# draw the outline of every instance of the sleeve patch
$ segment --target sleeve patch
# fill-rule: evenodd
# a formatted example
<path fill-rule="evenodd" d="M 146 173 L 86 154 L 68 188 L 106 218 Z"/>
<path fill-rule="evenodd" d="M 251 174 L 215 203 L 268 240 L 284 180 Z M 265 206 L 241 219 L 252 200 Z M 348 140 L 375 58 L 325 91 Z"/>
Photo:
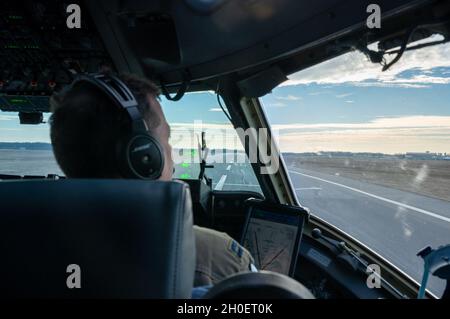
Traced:
<path fill-rule="evenodd" d="M 239 258 L 241 258 L 243 256 L 243 252 L 244 252 L 242 247 L 234 240 L 232 240 L 229 246 L 229 249 Z"/>

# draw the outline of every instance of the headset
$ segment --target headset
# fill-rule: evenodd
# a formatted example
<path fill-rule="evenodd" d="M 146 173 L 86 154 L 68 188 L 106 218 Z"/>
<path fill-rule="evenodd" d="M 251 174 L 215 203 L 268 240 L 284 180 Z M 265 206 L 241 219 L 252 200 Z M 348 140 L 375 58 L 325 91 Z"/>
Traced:
<path fill-rule="evenodd" d="M 125 110 L 129 116 L 131 121 L 131 131 L 128 135 L 124 136 L 117 142 L 116 151 L 116 162 L 118 163 L 121 174 L 127 178 L 134 178 L 150 180 L 158 179 L 161 175 L 164 167 L 165 160 L 163 148 L 157 139 L 149 133 L 147 125 L 138 107 L 138 103 L 135 97 L 125 83 L 116 76 L 111 74 L 97 73 L 93 74 L 80 75 L 72 82 L 71 88 L 81 83 L 88 83 L 94 86 L 106 94 L 113 103 L 118 107 Z"/>

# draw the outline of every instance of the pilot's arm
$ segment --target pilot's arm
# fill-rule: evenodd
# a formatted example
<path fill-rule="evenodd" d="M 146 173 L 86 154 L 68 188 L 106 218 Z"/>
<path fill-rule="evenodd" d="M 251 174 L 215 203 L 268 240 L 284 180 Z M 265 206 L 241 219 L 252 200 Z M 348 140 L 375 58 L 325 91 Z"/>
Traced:
<path fill-rule="evenodd" d="M 225 233 L 202 227 L 194 226 L 194 231 L 196 243 L 196 270 L 195 274 L 194 287 L 213 285 L 233 274 L 244 271 L 249 271 L 254 263 L 254 260 L 250 253 L 235 240 Z"/>

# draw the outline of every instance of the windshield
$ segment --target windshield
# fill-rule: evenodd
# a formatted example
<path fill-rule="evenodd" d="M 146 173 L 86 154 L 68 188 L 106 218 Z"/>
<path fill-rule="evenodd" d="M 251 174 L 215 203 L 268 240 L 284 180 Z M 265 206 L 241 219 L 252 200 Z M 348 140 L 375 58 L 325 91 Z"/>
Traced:
<path fill-rule="evenodd" d="M 171 133 L 170 142 L 172 146 L 175 165 L 175 178 L 191 179 L 197 178 L 200 172 L 200 159 L 199 144 L 202 145 L 202 132 L 205 133 L 205 144 L 208 149 L 206 162 L 213 167 L 206 169 L 206 176 L 212 179 L 213 188 L 218 191 L 251 191 L 262 193 L 261 189 L 238 135 L 217 101 L 217 95 L 213 92 L 186 93 L 182 100 L 175 102 L 162 98 L 161 103 L 165 116 L 171 127 Z"/>
<path fill-rule="evenodd" d="M 210 167 L 206 169 L 205 175 L 212 180 L 213 188 L 218 191 L 235 190 L 255 191 L 261 193 L 260 187 L 242 146 L 241 142 L 231 124 L 218 104 L 217 97 L 214 93 L 203 92 L 199 93 L 186 94 L 180 102 L 173 102 L 161 97 L 161 103 L 166 117 L 171 127 L 171 133 L 170 142 L 172 146 L 175 165 L 175 178 L 190 179 L 198 178 L 200 171 L 200 161 L 198 145 L 202 143 L 202 132 L 205 132 L 205 143 L 208 150 L 206 160 Z M 0 174 L 5 174 L 25 176 L 46 176 L 50 174 L 63 175 L 54 158 L 50 142 L 48 121 L 49 113 L 44 116 L 44 123 L 39 125 L 20 125 L 18 113 L 8 112 L 1 112 L 0 117 Z"/>
<path fill-rule="evenodd" d="M 424 261 L 415 255 L 426 246 L 436 247 L 450 244 L 450 43 L 405 53 L 404 57 L 387 72 L 381 72 L 380 64 L 371 64 L 363 54 L 353 52 L 291 75 L 289 80 L 261 99 L 266 114 L 273 130 L 278 136 L 278 142 L 289 170 L 291 180 L 300 203 L 309 208 L 313 214 L 339 228 L 369 247 L 420 282 Z M 433 278 L 428 287 L 436 294 L 441 295 L 446 283 Z"/>
<path fill-rule="evenodd" d="M 0 174 L 16 175 L 23 176 L 46 176 L 49 174 L 54 174 L 63 175 L 54 157 L 50 143 L 48 122 L 49 114 L 44 115 L 44 123 L 39 125 L 21 125 L 19 119 L 18 113 L 12 112 L 2 112 L 0 115 Z"/>

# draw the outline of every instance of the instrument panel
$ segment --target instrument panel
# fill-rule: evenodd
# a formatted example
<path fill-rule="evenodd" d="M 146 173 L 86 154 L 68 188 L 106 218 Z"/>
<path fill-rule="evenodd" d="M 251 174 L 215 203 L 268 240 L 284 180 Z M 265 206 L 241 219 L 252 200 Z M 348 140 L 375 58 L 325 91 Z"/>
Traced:
<path fill-rule="evenodd" d="M 81 1 L 69 1 L 79 4 L 81 16 L 81 28 L 68 28 L 67 21 L 71 13 L 67 11 L 68 2 L 59 0 L 39 1 L 15 0 L 0 1 L 0 107 L 1 111 L 26 112 L 49 112 L 49 96 L 71 82 L 75 75 L 82 72 L 97 72 L 107 69 L 113 69 L 113 65 L 100 37 L 96 31 L 86 9 Z"/>

